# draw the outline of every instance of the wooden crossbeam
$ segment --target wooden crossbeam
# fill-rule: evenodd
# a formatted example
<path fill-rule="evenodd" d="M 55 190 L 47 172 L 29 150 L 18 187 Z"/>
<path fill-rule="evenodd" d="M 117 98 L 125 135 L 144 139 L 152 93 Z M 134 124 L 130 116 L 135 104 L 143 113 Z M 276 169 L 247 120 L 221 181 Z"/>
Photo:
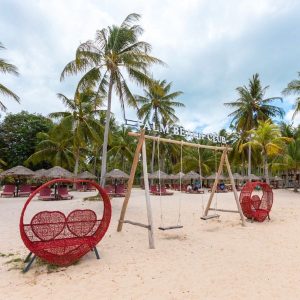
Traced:
<path fill-rule="evenodd" d="M 221 209 L 209 208 L 210 211 L 217 211 L 224 212 L 235 213 L 239 213 L 239 211 L 235 210 Z"/>
<path fill-rule="evenodd" d="M 141 223 L 128 220 L 123 220 L 125 221 L 120 220 L 120 222 L 129 224 L 145 228 L 149 230 L 151 227 L 150 225 L 146 225 Z"/>
<path fill-rule="evenodd" d="M 144 135 L 144 138 L 147 139 L 152 140 L 169 143 L 174 144 L 183 145 L 196 148 L 201 148 L 214 150 L 218 150 L 222 151 L 226 149 L 229 151 L 233 150 L 232 148 L 225 146 L 217 146 L 205 145 L 194 143 L 187 142 L 183 141 L 179 141 L 161 137 L 155 136 Z M 139 137 L 141 134 L 142 133 L 130 132 L 127 134 L 130 136 Z"/>

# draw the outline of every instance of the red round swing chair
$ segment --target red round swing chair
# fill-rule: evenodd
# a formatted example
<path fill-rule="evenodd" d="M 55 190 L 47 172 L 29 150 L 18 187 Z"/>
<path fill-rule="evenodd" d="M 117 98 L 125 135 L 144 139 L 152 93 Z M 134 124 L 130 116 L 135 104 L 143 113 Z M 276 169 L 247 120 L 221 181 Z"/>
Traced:
<path fill-rule="evenodd" d="M 94 251 L 98 260 L 100 258 L 96 246 L 104 236 L 109 226 L 111 218 L 111 205 L 109 197 L 102 187 L 93 181 L 87 180 L 54 179 L 44 184 L 33 192 L 28 199 L 25 204 L 22 211 L 19 225 L 21 237 L 24 243 L 30 252 L 24 262 L 28 262 L 23 271 L 26 273 L 37 256 L 49 263 L 61 266 L 67 266 L 75 262 L 90 251 Z M 62 212 L 57 210 L 49 211 L 40 211 L 34 215 L 28 224 L 24 224 L 24 215 L 27 208 L 34 196 L 45 187 L 58 183 L 85 183 L 94 186 L 99 192 L 103 200 L 103 212 L 101 218 L 97 217 L 96 212 L 90 209 L 77 209 L 70 212 L 67 216 Z"/>
<path fill-rule="evenodd" d="M 267 183 L 261 182 L 247 182 L 243 187 L 240 195 L 239 200 L 244 216 L 249 219 L 253 221 L 263 222 L 266 218 L 270 219 L 269 214 L 271 210 L 273 202 L 273 193 L 271 187 Z M 261 189 L 263 193 L 261 197 L 257 195 L 251 195 L 257 188 Z"/>

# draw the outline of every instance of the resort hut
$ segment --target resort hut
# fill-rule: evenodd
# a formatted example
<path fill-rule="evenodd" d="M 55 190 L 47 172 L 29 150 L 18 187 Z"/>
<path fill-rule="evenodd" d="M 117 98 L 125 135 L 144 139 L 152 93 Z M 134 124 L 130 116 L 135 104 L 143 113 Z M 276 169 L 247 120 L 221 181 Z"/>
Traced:
<path fill-rule="evenodd" d="M 35 172 L 23 166 L 17 166 L 2 172 L 0 175 L 0 177 L 13 177 L 15 181 L 17 188 L 16 192 L 16 196 L 20 195 L 19 194 L 19 190 L 20 182 L 21 177 L 33 177 L 35 174 Z M 28 194 L 30 194 L 30 186 L 28 185 L 24 185 L 28 190 Z"/>

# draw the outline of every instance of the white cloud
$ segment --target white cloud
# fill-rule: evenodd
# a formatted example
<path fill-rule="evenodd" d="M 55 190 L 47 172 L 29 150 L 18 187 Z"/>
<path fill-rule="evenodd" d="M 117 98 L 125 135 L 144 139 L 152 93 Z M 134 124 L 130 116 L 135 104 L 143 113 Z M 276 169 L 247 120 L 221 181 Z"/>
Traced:
<path fill-rule="evenodd" d="M 228 110 L 224 108 L 223 102 L 234 100 L 236 96 L 234 89 L 238 86 L 247 83 L 249 76 L 260 71 L 264 85 L 272 84 L 267 96 L 278 95 L 288 82 L 296 76 L 297 68 L 295 62 L 300 54 L 299 46 L 292 43 L 299 33 L 300 7 L 298 1 L 286 0 L 239 1 L 235 0 L 224 1 L 194 0 L 183 1 L 175 0 L 158 1 L 125 0 L 113 1 L 79 0 L 25 1 L 10 0 L 4 3 L 4 10 L 0 11 L 1 42 L 7 46 L 6 56 L 20 68 L 21 77 L 17 78 L 10 77 L 0 81 L 6 83 L 21 96 L 21 106 L 6 101 L 9 110 L 15 112 L 24 109 L 45 114 L 63 109 L 62 105 L 55 96 L 58 91 L 71 97 L 76 83 L 76 78 L 68 78 L 63 82 L 59 83 L 59 76 L 66 63 L 73 59 L 76 48 L 79 43 L 93 38 L 96 30 L 112 24 L 119 24 L 128 13 L 135 12 L 142 14 L 141 23 L 145 31 L 142 38 L 153 45 L 153 53 L 168 63 L 168 68 L 155 67 L 153 71 L 156 77 L 174 82 L 173 89 L 185 91 L 182 97 L 187 107 L 178 111 L 181 118 L 181 123 L 191 130 L 201 126 L 206 131 L 217 131 L 228 123 Z M 118 99 L 114 98 L 112 108 L 119 120 L 122 120 Z M 285 104 L 288 110 L 293 102 L 291 98 L 286 98 Z M 128 116 L 134 117 L 134 112 L 128 109 Z M 140 89 L 134 87 L 134 93 L 141 93 Z"/>

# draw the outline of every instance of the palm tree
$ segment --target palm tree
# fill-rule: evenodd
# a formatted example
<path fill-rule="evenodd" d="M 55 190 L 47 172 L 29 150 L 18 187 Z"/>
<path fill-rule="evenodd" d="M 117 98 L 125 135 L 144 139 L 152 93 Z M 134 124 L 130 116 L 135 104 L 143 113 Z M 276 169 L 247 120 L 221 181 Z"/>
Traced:
<path fill-rule="evenodd" d="M 77 176 L 78 172 L 80 156 L 80 152 L 86 148 L 88 143 L 92 141 L 101 142 L 98 133 L 102 131 L 102 127 L 100 123 L 96 118 L 99 113 L 99 108 L 102 103 L 102 98 L 96 93 L 90 89 L 84 90 L 86 91 L 75 93 L 74 99 L 70 99 L 62 94 L 58 94 L 58 96 L 63 102 L 69 111 L 49 113 L 49 117 L 60 119 L 61 126 L 65 126 L 68 128 L 72 128 L 71 133 L 73 137 L 73 148 L 75 160 L 74 175 Z"/>
<path fill-rule="evenodd" d="M 13 65 L 5 61 L 4 59 L 0 58 L 0 72 L 6 74 L 6 73 L 11 74 L 18 76 L 19 74 L 16 66 Z M 0 94 L 7 97 L 12 98 L 19 103 L 20 102 L 20 98 L 14 93 L 9 89 L 0 83 Z M 5 111 L 6 111 L 7 108 L 6 107 L 3 103 L 4 102 L 0 101 L 0 110 Z M 6 49 L 5 48 L 0 42 L 0 50 L 2 49 Z"/>
<path fill-rule="evenodd" d="M 255 73 L 249 81 L 248 86 L 241 86 L 236 88 L 239 98 L 232 102 L 223 103 L 234 110 L 233 112 L 228 115 L 233 118 L 231 122 L 233 124 L 237 131 L 240 131 L 244 133 L 252 129 L 257 127 L 259 120 L 264 121 L 276 117 L 282 118 L 284 115 L 284 110 L 281 108 L 270 104 L 274 101 L 277 100 L 283 101 L 281 97 L 277 97 L 265 98 L 265 93 L 270 86 L 262 87 L 260 79 L 259 74 Z M 248 154 L 248 175 L 252 174 L 251 173 L 251 147 L 249 143 Z"/>
<path fill-rule="evenodd" d="M 296 99 L 294 107 L 295 110 L 293 114 L 293 119 L 296 115 L 296 114 L 300 112 L 300 76 L 300 72 L 298 72 L 299 79 L 292 80 L 283 91 L 283 95 L 299 95 Z"/>
<path fill-rule="evenodd" d="M 67 75 L 77 74 L 80 72 L 86 72 L 79 82 L 79 87 L 86 86 L 91 80 L 98 82 L 98 93 L 107 93 L 107 104 L 106 119 L 102 151 L 101 184 L 105 184 L 108 139 L 111 110 L 112 95 L 114 90 L 120 100 L 124 115 L 124 111 L 125 103 L 136 108 L 136 101 L 128 86 L 125 73 L 128 75 L 129 79 L 143 85 L 150 82 L 148 75 L 148 68 L 155 63 L 163 63 L 158 59 L 150 55 L 151 45 L 143 41 L 139 41 L 139 36 L 142 34 L 143 30 L 136 22 L 140 19 L 140 15 L 136 14 L 129 14 L 125 19 L 120 26 L 113 25 L 101 30 L 97 30 L 95 40 L 90 40 L 80 45 L 77 50 L 75 59 L 66 65 L 61 75 L 61 81 Z"/>
<path fill-rule="evenodd" d="M 127 171 L 125 167 L 126 162 L 128 162 L 132 160 L 134 155 L 134 149 L 136 140 L 132 137 L 127 134 L 130 130 L 130 129 L 123 126 L 121 128 L 114 133 L 108 154 L 112 155 L 113 161 L 113 167 L 116 168 L 120 168 L 124 171 Z"/>
<path fill-rule="evenodd" d="M 70 170 L 74 165 L 74 161 L 75 161 L 73 149 L 72 150 L 73 138 L 71 132 L 71 126 L 66 127 L 65 123 L 64 126 L 58 125 L 52 128 L 49 133 L 42 132 L 37 134 L 37 137 L 40 141 L 36 148 L 36 152 L 29 157 L 26 161 L 25 164 L 31 163 L 36 164 L 45 161 L 50 163 L 54 166 L 61 166 Z"/>
<path fill-rule="evenodd" d="M 242 145 L 242 148 L 249 145 L 261 151 L 262 160 L 263 160 L 264 173 L 267 183 L 269 183 L 268 160 L 268 158 L 276 156 L 284 153 L 286 144 L 287 143 L 292 141 L 292 139 L 287 137 L 282 137 L 279 127 L 272 123 L 270 119 L 266 121 L 258 121 L 258 125 L 256 129 L 249 130 L 249 132 L 252 136 L 252 140 Z"/>
<path fill-rule="evenodd" d="M 168 83 L 164 80 L 153 80 L 151 84 L 144 91 L 144 96 L 136 95 L 137 103 L 141 105 L 138 112 L 138 117 L 143 120 L 143 123 L 153 123 L 157 129 L 161 123 L 165 125 L 169 124 L 173 124 L 179 121 L 179 120 L 175 113 L 175 108 L 186 106 L 178 101 L 174 100 L 184 93 L 180 91 L 170 92 L 172 86 L 172 82 Z M 155 141 L 153 140 L 152 152 L 151 167 L 151 173 L 154 169 Z"/>

